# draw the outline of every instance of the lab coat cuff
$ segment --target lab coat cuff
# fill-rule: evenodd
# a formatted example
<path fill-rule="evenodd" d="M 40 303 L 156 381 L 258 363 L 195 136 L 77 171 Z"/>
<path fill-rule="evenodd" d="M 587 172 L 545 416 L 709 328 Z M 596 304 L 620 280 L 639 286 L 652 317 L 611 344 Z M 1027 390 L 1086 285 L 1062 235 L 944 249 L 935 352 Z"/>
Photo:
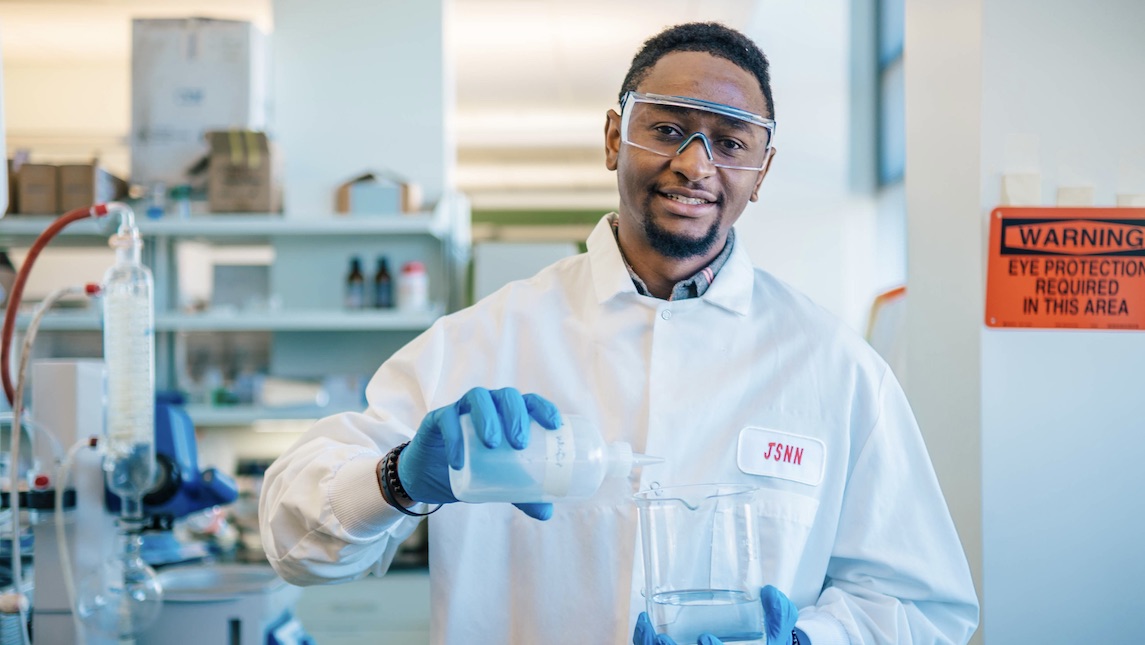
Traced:
<path fill-rule="evenodd" d="M 352 537 L 361 539 L 375 537 L 390 528 L 400 516 L 387 505 L 379 489 L 376 471 L 380 457 L 371 453 L 353 457 L 334 473 L 328 489 L 329 503 L 334 516 L 343 529 Z"/>
<path fill-rule="evenodd" d="M 826 612 L 820 611 L 808 612 L 803 610 L 795 626 L 804 633 L 811 645 L 851 645 L 851 640 L 846 630 L 840 621 Z"/>

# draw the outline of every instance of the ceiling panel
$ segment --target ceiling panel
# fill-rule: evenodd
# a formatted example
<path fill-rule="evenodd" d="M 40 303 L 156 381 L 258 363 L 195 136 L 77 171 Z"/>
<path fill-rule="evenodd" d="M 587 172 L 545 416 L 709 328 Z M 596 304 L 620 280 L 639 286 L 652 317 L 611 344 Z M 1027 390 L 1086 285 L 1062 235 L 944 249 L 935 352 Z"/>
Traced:
<path fill-rule="evenodd" d="M 581 107 L 607 105 L 616 94 L 628 65 L 643 41 L 668 25 L 695 20 L 716 20 L 742 28 L 755 4 L 747 0 L 590 0 L 575 2 L 555 0 L 455 0 L 451 40 L 457 66 L 457 94 L 459 106 L 476 109 L 507 104 L 509 98 L 531 107 Z"/>

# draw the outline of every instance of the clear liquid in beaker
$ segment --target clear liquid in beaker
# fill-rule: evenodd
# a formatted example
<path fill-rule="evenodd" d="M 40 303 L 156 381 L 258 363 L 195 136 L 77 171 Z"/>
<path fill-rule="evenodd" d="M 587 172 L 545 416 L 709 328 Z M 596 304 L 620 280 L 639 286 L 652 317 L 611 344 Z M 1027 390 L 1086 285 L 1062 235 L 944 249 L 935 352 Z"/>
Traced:
<path fill-rule="evenodd" d="M 654 594 L 652 598 L 653 619 L 657 632 L 668 635 L 680 643 L 695 643 L 701 634 L 709 633 L 726 642 L 763 641 L 763 612 L 759 600 L 742 591 L 728 590 L 701 589 L 697 590 L 680 590 Z"/>

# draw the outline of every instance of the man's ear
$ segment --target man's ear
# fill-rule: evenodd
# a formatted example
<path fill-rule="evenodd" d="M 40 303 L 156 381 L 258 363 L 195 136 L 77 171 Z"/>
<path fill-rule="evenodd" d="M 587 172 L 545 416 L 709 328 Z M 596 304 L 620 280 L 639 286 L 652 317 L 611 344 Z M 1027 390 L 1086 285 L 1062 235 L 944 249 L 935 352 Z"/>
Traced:
<path fill-rule="evenodd" d="M 769 149 L 767 160 L 762 170 L 760 170 L 753 189 L 750 199 L 753 202 L 758 201 L 758 191 L 764 179 L 777 152 L 777 148 L 773 147 Z"/>
<path fill-rule="evenodd" d="M 618 159 L 621 142 L 620 137 L 620 115 L 614 110 L 610 109 L 606 115 L 606 119 L 604 131 L 605 137 L 606 168 L 614 172 L 618 166 Z"/>

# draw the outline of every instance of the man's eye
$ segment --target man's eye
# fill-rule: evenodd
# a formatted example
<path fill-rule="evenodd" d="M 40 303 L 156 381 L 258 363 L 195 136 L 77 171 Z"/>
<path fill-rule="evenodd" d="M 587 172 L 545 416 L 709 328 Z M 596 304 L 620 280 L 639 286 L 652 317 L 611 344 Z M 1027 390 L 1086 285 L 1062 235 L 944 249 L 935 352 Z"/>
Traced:
<path fill-rule="evenodd" d="M 658 134 L 664 136 L 682 136 L 681 130 L 675 126 L 667 124 L 661 124 L 653 127 L 653 130 Z"/>
<path fill-rule="evenodd" d="M 741 142 L 733 139 L 720 139 L 717 145 L 729 151 L 743 151 L 747 149 Z"/>

